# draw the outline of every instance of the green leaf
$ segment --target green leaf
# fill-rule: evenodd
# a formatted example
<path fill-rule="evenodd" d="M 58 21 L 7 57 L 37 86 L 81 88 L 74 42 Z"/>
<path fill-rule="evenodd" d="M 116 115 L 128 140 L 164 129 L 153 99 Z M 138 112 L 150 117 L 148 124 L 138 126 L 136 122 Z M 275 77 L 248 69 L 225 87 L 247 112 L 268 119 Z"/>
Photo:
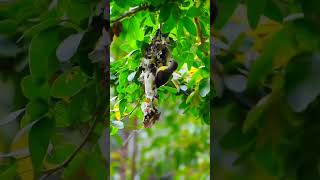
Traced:
<path fill-rule="evenodd" d="M 130 84 L 126 89 L 126 92 L 129 94 L 134 94 L 139 88 L 139 86 L 137 84 L 133 83 L 134 84 Z"/>
<path fill-rule="evenodd" d="M 268 104 L 268 103 L 270 96 L 271 95 L 268 95 L 260 100 L 255 107 L 251 109 L 248 113 L 245 122 L 244 120 L 243 128 L 243 132 L 245 133 L 252 129 L 256 124 L 264 115 L 264 113 Z"/>
<path fill-rule="evenodd" d="M 234 126 L 221 138 L 220 142 L 221 146 L 225 149 L 238 149 L 244 147 L 254 140 L 254 136 L 251 134 L 245 134 L 242 132 L 240 127 Z"/>
<path fill-rule="evenodd" d="M 70 119 L 68 109 L 69 111 L 69 106 L 66 102 L 62 101 L 60 101 L 55 105 L 54 110 L 54 117 L 56 122 L 56 126 L 59 127 L 68 127 L 72 124 L 72 120 Z"/>
<path fill-rule="evenodd" d="M 90 177 L 91 180 L 99 180 L 108 179 L 108 170 L 105 165 L 104 160 L 101 158 L 103 157 L 101 153 L 102 152 L 97 151 L 89 154 L 91 155 L 89 156 L 88 156 L 86 161 L 85 166 L 86 171 Z"/>
<path fill-rule="evenodd" d="M 16 21 L 9 19 L 4 19 L 6 20 L 1 20 L 0 23 L 0 34 L 3 34 L 10 35 L 15 33 L 18 27 L 18 23 Z"/>
<path fill-rule="evenodd" d="M 15 178 L 17 175 L 17 164 L 15 163 L 13 164 L 11 164 L 7 169 L 3 170 L 2 171 L 0 174 L 0 179 L 4 180 L 8 180 L 15 179 Z"/>
<path fill-rule="evenodd" d="M 21 82 L 22 91 L 25 96 L 26 97 L 31 100 L 43 100 L 47 101 L 49 99 L 50 95 L 50 90 L 49 86 L 47 82 L 42 82 L 34 80 L 30 75 L 28 75 L 24 77 Z"/>
<path fill-rule="evenodd" d="M 127 105 L 127 100 L 126 99 L 122 99 L 119 104 L 119 110 L 121 115 L 123 116 L 124 113 Z"/>
<path fill-rule="evenodd" d="M 51 89 L 51 95 L 54 97 L 61 98 L 65 98 L 70 97 L 76 94 L 83 88 L 84 88 L 88 79 L 88 78 L 80 69 L 80 67 L 74 67 L 69 71 L 59 76 L 54 82 Z"/>
<path fill-rule="evenodd" d="M 54 151 L 51 152 L 50 157 L 49 155 L 46 159 L 49 163 L 58 164 L 63 163 L 68 157 L 69 156 L 73 153 L 76 148 L 76 145 L 72 144 L 65 144 L 59 145 L 61 144 L 54 146 Z"/>
<path fill-rule="evenodd" d="M 313 53 L 307 52 L 298 55 L 292 58 L 286 68 L 285 75 L 285 89 L 287 97 L 288 102 L 292 109 L 296 112 L 301 112 L 305 110 L 309 105 L 311 103 L 319 96 L 320 92 L 320 74 L 319 70 L 320 66 L 320 53 Z"/>
<path fill-rule="evenodd" d="M 176 94 L 178 92 L 176 88 L 171 87 L 167 86 L 161 86 L 161 89 L 163 89 L 167 91 L 172 94 Z"/>
<path fill-rule="evenodd" d="M 254 156 L 257 163 L 259 165 L 268 171 L 269 174 L 273 176 L 278 176 L 281 171 L 281 156 L 277 154 L 277 152 L 272 149 L 272 144 L 267 144 L 263 146 L 265 147 L 259 147 L 255 152 Z"/>
<path fill-rule="evenodd" d="M 111 128 L 110 133 L 110 135 L 114 135 L 117 134 L 117 133 L 119 129 L 111 125 L 110 128 Z"/>
<path fill-rule="evenodd" d="M 140 22 L 139 18 L 134 16 L 135 17 L 131 17 L 131 18 L 124 21 L 123 24 L 126 34 L 126 38 L 128 42 L 132 48 L 136 48 L 136 41 L 143 41 L 144 39 L 144 32 L 142 28 L 140 26 Z"/>
<path fill-rule="evenodd" d="M 59 35 L 57 31 L 44 31 L 34 37 L 31 41 L 31 43 L 29 49 L 29 64 L 31 75 L 35 78 L 43 80 L 43 79 L 47 79 L 51 74 L 49 74 L 49 69 L 50 69 L 49 65 L 49 61 L 55 61 L 56 59 L 55 52 L 60 40 L 59 39 Z"/>
<path fill-rule="evenodd" d="M 320 16 L 320 11 L 318 7 L 320 6 L 320 2 L 317 0 L 310 0 L 306 1 L 301 1 L 302 11 L 303 9 L 304 15 L 306 18 L 311 20 L 315 22 L 316 23 Z"/>
<path fill-rule="evenodd" d="M 40 22 L 40 23 L 33 26 L 29 29 L 24 32 L 23 37 L 31 38 L 45 30 L 49 28 L 57 25 L 59 21 L 56 19 L 48 19 L 46 20 Z M 50 44 L 49 42 L 48 44 Z"/>
<path fill-rule="evenodd" d="M 119 76 L 119 85 L 122 86 L 126 86 L 127 81 L 128 83 L 128 78 L 129 74 L 127 70 L 123 72 L 121 72 L 121 74 Z"/>
<path fill-rule="evenodd" d="M 197 92 L 195 91 L 194 91 L 187 97 L 186 102 L 186 104 L 190 104 L 192 101 Z"/>
<path fill-rule="evenodd" d="M 177 38 L 180 40 L 185 37 L 185 34 L 182 22 L 180 20 L 177 26 Z"/>
<path fill-rule="evenodd" d="M 200 82 L 199 87 L 200 92 L 199 93 L 201 97 L 205 97 L 209 94 L 210 90 L 210 79 L 204 79 Z"/>
<path fill-rule="evenodd" d="M 94 8 L 93 7 L 96 3 L 95 1 L 81 0 L 83 1 L 73 0 L 65 0 L 67 1 L 62 1 L 58 3 L 58 8 L 60 17 L 61 16 L 68 16 L 72 22 L 79 24 L 84 20 L 90 16 L 93 11 Z"/>
<path fill-rule="evenodd" d="M 191 18 L 200 16 L 202 13 L 201 9 L 198 8 L 194 6 L 190 7 L 192 8 L 189 8 L 186 15 Z"/>
<path fill-rule="evenodd" d="M 280 8 L 279 7 L 274 1 L 275 0 L 268 0 L 267 3 L 264 13 L 265 15 L 271 19 L 276 21 L 282 23 L 283 19 L 284 18 Z"/>
<path fill-rule="evenodd" d="M 166 22 L 165 21 L 162 28 L 162 32 L 164 33 L 168 33 L 175 27 L 176 23 L 175 19 L 171 16 L 170 16 Z"/>
<path fill-rule="evenodd" d="M 32 164 L 35 171 L 38 172 L 42 169 L 43 161 L 46 155 L 48 147 L 53 131 L 54 131 L 55 123 L 53 119 L 47 117 L 43 117 L 45 118 L 40 119 L 37 123 L 33 125 L 29 133 L 29 149 L 30 151 Z"/>
<path fill-rule="evenodd" d="M 197 32 L 196 27 L 194 23 L 190 18 L 186 17 L 185 16 L 182 20 L 182 22 L 186 30 L 191 34 L 195 36 L 197 35 Z"/>
<path fill-rule="evenodd" d="M 33 120 L 40 118 L 41 116 L 48 112 L 49 109 L 48 104 L 43 101 L 39 100 L 34 100 L 36 101 L 32 101 L 28 103 L 27 108 L 27 112 Z"/>
<path fill-rule="evenodd" d="M 76 156 L 75 157 L 65 169 L 63 173 L 63 177 L 66 179 L 74 179 L 76 176 L 78 180 L 79 179 L 80 179 L 79 175 L 77 175 L 77 172 L 80 172 L 84 166 L 86 162 L 87 155 L 88 154 L 82 151 L 76 154 L 78 155 Z"/>
<path fill-rule="evenodd" d="M 96 98 L 95 94 L 91 94 L 96 92 L 95 91 L 91 91 L 91 89 L 83 89 L 81 92 L 66 101 L 62 100 L 58 102 L 55 106 L 54 111 L 54 116 L 56 121 L 57 127 L 68 127 L 72 125 L 76 125 L 80 123 L 89 122 L 87 121 L 91 119 L 91 114 L 92 114 L 96 107 Z"/>
<path fill-rule="evenodd" d="M 248 84 L 247 84 L 249 89 L 254 88 L 261 84 L 270 73 L 272 73 L 274 63 L 274 59 L 277 54 L 289 49 L 293 46 L 293 43 L 291 39 L 290 34 L 287 29 L 283 29 L 278 32 L 277 32 L 268 39 L 264 48 L 264 50 L 259 58 L 253 62 L 252 66 L 249 73 Z"/>
<path fill-rule="evenodd" d="M 217 0 L 217 3 L 219 7 L 219 10 L 223 10 L 223 13 L 221 13 L 219 12 L 214 26 L 215 28 L 220 29 L 227 23 L 229 19 L 233 14 L 239 3 L 239 0 Z"/>
<path fill-rule="evenodd" d="M 166 4 L 160 7 L 159 21 L 161 22 L 163 22 L 167 21 L 167 20 L 169 17 L 171 13 L 172 5 Z"/>
<path fill-rule="evenodd" d="M 259 22 L 260 18 L 264 11 L 267 3 L 267 0 L 258 0 L 260 1 L 254 0 L 246 0 L 247 10 L 247 15 L 251 28 L 256 28 Z"/>

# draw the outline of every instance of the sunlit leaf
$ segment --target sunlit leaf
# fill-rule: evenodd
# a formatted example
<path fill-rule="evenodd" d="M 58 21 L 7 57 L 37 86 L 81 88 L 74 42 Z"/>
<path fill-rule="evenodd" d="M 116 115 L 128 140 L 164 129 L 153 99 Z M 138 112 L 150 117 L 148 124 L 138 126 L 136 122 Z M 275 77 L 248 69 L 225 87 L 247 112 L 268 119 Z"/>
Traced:
<path fill-rule="evenodd" d="M 190 18 L 186 17 L 185 16 L 182 20 L 182 22 L 184 26 L 185 29 L 191 34 L 195 36 L 197 35 L 196 25 L 194 23 Z"/>

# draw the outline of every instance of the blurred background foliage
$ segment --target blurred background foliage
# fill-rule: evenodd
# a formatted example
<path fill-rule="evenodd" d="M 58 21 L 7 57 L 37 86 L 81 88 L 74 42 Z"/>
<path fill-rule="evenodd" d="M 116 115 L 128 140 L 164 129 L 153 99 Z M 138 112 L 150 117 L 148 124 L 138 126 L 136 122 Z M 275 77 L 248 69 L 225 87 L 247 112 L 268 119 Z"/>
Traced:
<path fill-rule="evenodd" d="M 219 12 L 213 27 L 212 47 L 215 57 L 213 64 L 213 78 L 216 95 L 212 103 L 213 109 L 214 157 L 213 166 L 215 179 L 272 180 L 313 180 L 320 179 L 319 161 L 320 143 L 319 145 L 320 129 L 319 113 L 320 108 L 319 99 L 320 56 L 319 52 L 320 44 L 319 28 L 320 10 L 319 12 L 320 0 L 283 0 L 279 1 L 271 0 L 217 0 Z"/>
<path fill-rule="evenodd" d="M 106 68 L 109 22 L 107 22 L 108 14 L 107 1 L 91 0 L 66 0 L 62 1 L 52 0 L 6 0 L 0 2 L 0 155 L 0 180 L 49 178 L 56 179 L 106 179 L 108 175 L 107 137 L 105 132 L 108 124 L 109 109 L 108 104 L 109 90 L 106 85 L 107 79 Z"/>
<path fill-rule="evenodd" d="M 125 1 L 111 1 L 110 7 L 112 40 L 110 51 L 110 73 L 111 97 L 110 101 L 111 123 L 111 179 L 209 179 L 210 128 L 209 124 L 210 116 L 210 58 L 209 54 L 210 16 L 210 1 L 195 0 L 166 0 L 162 1 L 150 0 L 129 0 Z M 144 99 L 144 87 L 138 80 L 139 74 L 138 69 L 146 46 L 156 34 L 160 23 L 163 23 L 161 31 L 173 39 L 170 47 L 173 59 L 177 61 L 179 66 L 168 83 L 158 89 L 159 99 L 158 106 L 161 113 L 160 121 L 156 122 L 154 126 L 149 129 L 143 129 L 143 114 L 140 106 Z"/>

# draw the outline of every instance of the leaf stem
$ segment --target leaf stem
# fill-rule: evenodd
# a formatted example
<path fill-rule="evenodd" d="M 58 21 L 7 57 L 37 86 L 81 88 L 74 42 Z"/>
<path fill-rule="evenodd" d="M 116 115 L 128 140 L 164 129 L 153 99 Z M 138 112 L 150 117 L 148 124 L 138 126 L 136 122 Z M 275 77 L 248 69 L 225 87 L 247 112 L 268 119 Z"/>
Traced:
<path fill-rule="evenodd" d="M 111 19 L 111 24 L 113 24 L 113 23 L 122 21 L 123 19 L 131 16 L 141 11 L 148 9 L 149 7 L 148 5 L 144 4 L 145 5 L 138 6 L 131 9 L 120 16 L 119 17 L 112 20 Z"/>
<path fill-rule="evenodd" d="M 198 34 L 201 44 L 204 44 L 205 40 L 205 39 L 202 33 L 200 24 L 199 19 L 200 18 L 196 17 L 194 19 L 197 29 Z"/>
<path fill-rule="evenodd" d="M 75 157 L 84 146 L 89 139 L 89 138 L 97 124 L 98 120 L 96 119 L 98 119 L 96 116 L 92 125 L 87 132 L 82 142 L 75 150 L 64 162 L 60 164 L 55 167 L 48 169 L 44 170 L 43 173 L 47 174 L 45 175 L 44 175 L 42 179 L 44 179 L 48 177 L 52 174 L 68 166 L 69 164 Z"/>

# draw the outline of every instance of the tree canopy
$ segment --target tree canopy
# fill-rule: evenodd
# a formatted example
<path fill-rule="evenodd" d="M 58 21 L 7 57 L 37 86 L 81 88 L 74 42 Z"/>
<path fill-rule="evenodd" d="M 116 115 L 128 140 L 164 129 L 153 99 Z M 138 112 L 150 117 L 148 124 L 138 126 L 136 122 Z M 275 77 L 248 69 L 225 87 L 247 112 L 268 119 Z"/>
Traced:
<path fill-rule="evenodd" d="M 212 79 L 217 96 L 213 99 L 214 137 L 215 159 L 214 174 L 217 179 L 304 179 L 319 179 L 319 142 L 319 102 L 319 47 L 319 1 L 314 0 L 308 1 L 282 1 L 264 0 L 260 1 L 250 0 L 243 1 L 237 0 L 218 0 L 219 13 L 213 28 L 213 46 L 216 57 L 213 68 L 214 75 Z"/>
<path fill-rule="evenodd" d="M 110 70 L 111 102 L 110 106 L 111 116 L 111 173 L 113 178 L 128 176 L 137 176 L 142 179 L 157 178 L 172 178 L 176 179 L 191 178 L 209 179 L 209 174 L 210 102 L 210 44 L 209 40 L 210 32 L 210 20 L 209 1 L 178 0 L 156 1 L 151 0 L 131 1 L 110 1 L 110 10 L 111 28 L 114 33 L 110 50 Z M 138 79 L 140 75 L 139 68 L 147 46 L 156 35 L 158 29 L 172 40 L 170 48 L 172 57 L 178 64 L 178 68 L 168 83 L 158 88 L 158 106 L 161 113 L 160 119 L 149 129 L 143 129 L 143 114 L 140 106 L 144 100 L 144 86 Z"/>
<path fill-rule="evenodd" d="M 23 0 L 19 1 L 8 1 L 0 4 L 0 42 L 1 50 L 0 54 L 1 82 L 5 82 L 5 89 L 11 87 L 13 95 L 7 101 L 7 111 L 11 111 L 0 128 L 0 147 L 1 151 L 0 164 L 0 179 L 37 179 L 52 176 L 68 179 L 72 178 L 81 179 L 85 177 L 92 179 L 106 179 L 109 174 L 107 164 L 106 148 L 100 148 L 108 141 L 103 135 L 108 125 L 109 107 L 109 89 L 107 85 L 107 33 L 109 26 L 107 19 L 106 2 L 95 0 L 83 0 L 79 1 L 71 0 L 61 1 L 39 0 Z M 0 87 L 1 94 L 7 92 Z"/>

